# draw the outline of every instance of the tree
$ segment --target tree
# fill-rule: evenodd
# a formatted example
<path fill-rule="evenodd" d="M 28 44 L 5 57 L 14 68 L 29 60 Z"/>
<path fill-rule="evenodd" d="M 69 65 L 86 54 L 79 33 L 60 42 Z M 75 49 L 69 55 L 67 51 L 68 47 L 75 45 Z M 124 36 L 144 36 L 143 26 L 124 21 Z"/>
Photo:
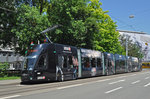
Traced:
<path fill-rule="evenodd" d="M 113 21 L 110 17 L 110 16 L 106 14 L 109 11 L 103 11 L 101 7 L 102 3 L 97 0 L 91 0 L 91 3 L 88 4 L 88 9 L 90 12 L 90 17 L 86 19 L 89 20 L 90 18 L 90 23 L 89 21 L 90 25 L 92 21 L 93 24 L 91 28 L 92 31 L 89 32 L 90 34 L 93 33 L 93 48 L 104 52 L 117 53 L 121 53 L 122 51 L 122 49 L 118 38 L 119 36 L 119 32 L 116 31 L 116 27 L 117 27 L 116 23 L 114 22 Z M 92 28 L 95 27 L 95 28 L 93 32 Z"/>
<path fill-rule="evenodd" d="M 31 7 L 28 5 L 26 5 L 22 4 L 19 8 L 18 6 L 17 17 L 16 25 L 17 26 L 13 27 L 12 32 L 15 33 L 16 33 L 16 35 L 18 42 L 19 47 L 15 49 L 17 50 L 21 53 L 24 54 L 25 50 L 28 49 L 29 46 L 31 41 L 33 41 L 37 44 L 39 39 L 39 41 L 40 41 L 44 39 L 45 38 L 41 36 L 40 32 L 44 30 L 45 29 L 50 26 L 50 22 L 48 20 L 47 15 L 43 14 L 41 16 L 39 11 L 35 6 Z"/>
<path fill-rule="evenodd" d="M 12 30 L 11 29 L 11 33 L 15 34 L 16 39 L 19 45 L 19 47 L 17 48 L 20 52 L 24 52 L 30 43 L 31 39 L 35 42 L 36 42 L 41 39 L 40 32 L 45 29 L 49 27 L 51 22 L 51 26 L 56 24 L 61 25 L 63 26 L 49 33 L 48 34 L 53 42 L 65 44 L 74 46 L 81 47 L 98 50 L 105 52 L 116 53 L 121 53 L 122 49 L 120 44 L 118 40 L 119 34 L 116 30 L 116 25 L 109 16 L 110 15 L 105 14 L 108 12 L 102 10 L 100 1 L 98 0 L 91 0 L 89 3 L 89 0 L 37 0 L 17 0 L 16 4 L 17 6 L 17 11 L 15 24 Z M 42 14 L 44 13 L 42 12 L 48 12 L 46 13 Z"/>
<path fill-rule="evenodd" d="M 52 33 L 48 34 L 50 35 L 53 42 L 55 42 L 65 44 L 71 45 L 79 47 L 82 47 L 82 45 L 85 45 L 84 38 L 85 40 L 85 36 L 86 28 L 84 20 L 87 13 L 86 12 L 86 3 L 82 0 L 51 0 L 51 3 L 48 9 L 49 21 L 54 25 L 55 24 L 59 24 L 63 26 L 61 27 Z"/>
<path fill-rule="evenodd" d="M 48 9 L 49 21 L 53 23 L 51 24 L 59 24 L 63 25 L 63 27 L 54 31 L 54 33 L 49 35 L 51 36 L 53 41 L 59 43 L 72 45 L 86 48 L 99 50 L 105 52 L 105 51 L 113 53 L 119 53 L 122 51 L 121 46 L 118 40 L 119 34 L 116 30 L 116 25 L 106 13 L 107 13 L 107 11 L 103 11 L 101 7 L 101 2 L 100 4 L 99 0 L 90 0 L 92 1 L 87 3 L 87 0 L 77 0 L 79 1 L 73 0 L 69 1 L 63 0 L 51 0 L 51 3 Z"/>
<path fill-rule="evenodd" d="M 17 0 L 16 3 L 16 5 L 22 5 L 20 4 L 30 5 L 31 7 L 34 6 L 38 8 L 41 15 L 43 12 L 47 12 L 47 9 L 50 2 L 50 0 Z"/>
<path fill-rule="evenodd" d="M 8 45 L 12 45 L 15 41 L 15 33 L 12 33 L 11 30 L 13 26 L 14 26 L 16 22 L 15 23 L 16 19 L 15 20 L 16 16 L 15 18 L 16 13 L 15 2 L 14 0 L 7 0 L 3 1 L 5 0 L 0 0 L 0 46 L 2 43 L 3 47 L 6 47 Z"/>
<path fill-rule="evenodd" d="M 128 37 L 126 35 L 120 35 L 119 39 L 120 37 L 121 44 L 124 50 L 123 53 L 121 54 L 126 55 L 126 43 L 129 44 L 127 45 L 128 46 L 128 56 L 133 56 L 134 57 L 142 58 L 144 56 L 141 50 L 141 47 L 142 47 L 138 42 L 134 42 L 131 40 L 131 37 L 129 36 Z M 127 37 L 127 38 L 126 37 Z"/>

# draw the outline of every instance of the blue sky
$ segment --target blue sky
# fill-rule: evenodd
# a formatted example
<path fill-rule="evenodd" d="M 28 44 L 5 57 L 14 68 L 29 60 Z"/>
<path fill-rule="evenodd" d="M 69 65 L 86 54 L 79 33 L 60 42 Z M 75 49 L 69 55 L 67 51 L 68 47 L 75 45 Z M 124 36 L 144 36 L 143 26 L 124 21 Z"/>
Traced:
<path fill-rule="evenodd" d="M 111 18 L 116 22 L 117 22 L 118 27 L 116 28 L 119 30 L 125 30 L 134 31 L 145 32 L 149 34 L 150 34 L 150 0 L 100 0 L 101 3 L 102 1 L 102 6 L 101 6 L 105 12 L 106 10 L 110 11 L 106 14 L 110 15 Z M 134 18 L 129 18 L 130 15 L 134 15 Z"/>

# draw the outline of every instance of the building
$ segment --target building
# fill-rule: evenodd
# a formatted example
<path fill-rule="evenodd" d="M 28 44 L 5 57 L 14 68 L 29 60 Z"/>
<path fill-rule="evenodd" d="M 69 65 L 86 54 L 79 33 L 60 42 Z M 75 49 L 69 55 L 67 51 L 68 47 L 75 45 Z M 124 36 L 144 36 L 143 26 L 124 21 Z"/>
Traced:
<path fill-rule="evenodd" d="M 141 46 L 141 50 L 144 54 L 143 61 L 150 61 L 150 35 L 149 35 L 146 33 L 142 32 L 128 31 L 118 30 L 120 34 L 121 35 L 125 35 L 126 37 L 130 36 L 131 40 L 136 43 L 140 45 Z"/>
<path fill-rule="evenodd" d="M 4 48 L 0 47 L 0 63 L 3 63 L 8 62 L 10 65 L 9 70 L 21 70 L 22 65 L 24 58 L 24 57 L 17 53 L 14 52 L 16 51 L 9 49 L 11 48 L 6 47 L 8 48 Z"/>

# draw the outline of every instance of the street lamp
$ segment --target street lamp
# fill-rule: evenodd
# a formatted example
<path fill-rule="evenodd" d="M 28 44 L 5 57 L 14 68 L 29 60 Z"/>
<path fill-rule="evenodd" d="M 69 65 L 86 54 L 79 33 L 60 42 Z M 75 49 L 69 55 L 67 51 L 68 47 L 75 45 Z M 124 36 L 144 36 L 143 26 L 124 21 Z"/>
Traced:
<path fill-rule="evenodd" d="M 134 18 L 134 15 L 130 15 L 129 18 Z"/>

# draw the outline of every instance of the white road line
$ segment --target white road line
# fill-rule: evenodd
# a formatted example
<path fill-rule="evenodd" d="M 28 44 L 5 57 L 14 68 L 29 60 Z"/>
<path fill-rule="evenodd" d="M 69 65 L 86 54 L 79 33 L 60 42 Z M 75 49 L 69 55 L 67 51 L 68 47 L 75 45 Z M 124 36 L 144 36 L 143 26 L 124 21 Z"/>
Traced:
<path fill-rule="evenodd" d="M 26 86 L 24 85 L 15 85 L 18 86 Z"/>
<path fill-rule="evenodd" d="M 120 77 L 116 77 L 119 78 L 124 78 L 128 76 L 122 76 Z"/>
<path fill-rule="evenodd" d="M 77 85 L 73 85 L 61 87 L 57 88 L 58 89 L 62 89 L 74 87 L 84 85 L 82 84 L 75 84 Z"/>
<path fill-rule="evenodd" d="M 0 98 L 1 99 L 6 99 L 13 98 L 21 96 L 22 95 L 16 95 L 12 96 L 4 97 Z"/>
<path fill-rule="evenodd" d="M 132 76 L 136 76 L 138 74 L 132 74 L 134 75 L 130 75 Z"/>
<path fill-rule="evenodd" d="M 150 85 L 150 83 L 149 83 L 145 85 L 143 86 L 146 87 Z"/>
<path fill-rule="evenodd" d="M 108 83 L 110 84 L 114 84 L 125 81 L 125 79 L 121 80 L 119 80 L 114 82 Z"/>
<path fill-rule="evenodd" d="M 107 81 L 112 79 L 105 79 L 103 80 L 99 80 L 95 82 L 102 82 Z"/>
<path fill-rule="evenodd" d="M 135 84 L 141 81 L 139 80 L 136 81 L 131 83 L 131 84 Z"/>
<path fill-rule="evenodd" d="M 146 77 L 145 79 L 149 79 L 150 77 Z"/>
<path fill-rule="evenodd" d="M 115 91 L 123 88 L 124 87 L 120 87 L 113 89 L 109 91 L 105 92 L 107 94 Z"/>

